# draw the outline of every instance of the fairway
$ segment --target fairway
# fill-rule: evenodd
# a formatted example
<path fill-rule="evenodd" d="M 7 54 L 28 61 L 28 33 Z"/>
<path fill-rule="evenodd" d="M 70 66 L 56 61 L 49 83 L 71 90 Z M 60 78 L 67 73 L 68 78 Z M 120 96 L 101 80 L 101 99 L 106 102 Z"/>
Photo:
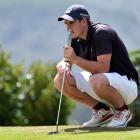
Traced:
<path fill-rule="evenodd" d="M 55 131 L 55 126 L 36 126 L 32 127 L 0 127 L 0 140 L 94 140 L 92 139 L 97 140 L 140 140 L 140 128 L 134 127 L 120 128 L 116 129 L 104 128 L 83 128 L 79 126 L 59 126 L 60 133 L 58 134 L 48 135 L 48 132 L 53 131 Z"/>

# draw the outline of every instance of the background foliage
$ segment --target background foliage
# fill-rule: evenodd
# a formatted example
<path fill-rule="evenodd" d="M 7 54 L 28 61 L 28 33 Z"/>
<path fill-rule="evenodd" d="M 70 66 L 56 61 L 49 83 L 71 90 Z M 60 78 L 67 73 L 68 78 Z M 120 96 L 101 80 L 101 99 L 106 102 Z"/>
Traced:
<path fill-rule="evenodd" d="M 1 68 L 0 75 L 0 125 L 6 126 L 9 125 L 52 125 L 56 123 L 56 119 L 57 113 L 60 94 L 55 89 L 53 86 L 53 79 L 56 73 L 55 64 L 53 63 L 49 63 L 45 64 L 40 61 L 36 62 L 32 62 L 34 63 L 29 67 L 29 70 L 25 74 L 24 65 L 22 64 L 14 65 L 10 60 L 10 54 L 1 49 L 0 50 L 0 70 Z M 67 123 L 67 119 L 71 112 L 71 110 L 74 106 L 74 104 L 68 99 L 64 97 L 63 96 L 62 109 L 61 107 L 60 120 L 60 124 L 65 124 Z"/>
<path fill-rule="evenodd" d="M 139 120 L 140 116 L 140 110 L 139 112 L 140 103 L 140 85 L 138 88 L 139 93 L 137 99 L 132 103 L 131 108 L 131 109 L 133 113 L 133 118 L 131 122 L 130 121 L 130 125 L 135 126 L 140 126 L 140 118 Z M 137 70 L 139 74 L 139 82 L 140 80 L 140 50 L 134 50 L 136 51 L 132 51 L 130 54 L 131 59 Z"/>
<path fill-rule="evenodd" d="M 5 52 L 0 48 L 0 125 L 12 125 L 16 122 L 17 118 L 18 106 L 18 98 L 21 92 L 21 85 L 20 81 L 22 80 L 23 70 L 23 65 L 21 64 L 17 65 L 13 65 L 10 61 L 10 56 L 9 54 Z"/>
<path fill-rule="evenodd" d="M 46 64 L 40 61 L 33 62 L 29 68 L 29 69 L 25 71 L 23 63 L 15 65 L 11 61 L 10 54 L 3 50 L 0 46 L 0 125 L 4 126 L 13 125 L 53 125 L 56 123 L 56 119 L 58 107 L 59 99 L 60 95 L 53 85 L 53 80 L 56 73 L 55 63 L 49 62 Z M 60 119 L 60 124 L 67 124 L 67 120 L 74 106 L 73 102 L 64 96 L 61 108 Z M 140 119 L 139 121 L 140 115 L 139 109 L 140 103 L 140 94 L 135 102 L 131 105 L 131 109 L 133 113 L 133 119 L 129 125 L 134 126 L 140 126 Z M 130 56 L 136 68 L 139 73 L 139 80 L 140 78 L 140 50 L 137 50 L 130 53 Z M 140 87 L 139 90 L 140 92 Z"/>

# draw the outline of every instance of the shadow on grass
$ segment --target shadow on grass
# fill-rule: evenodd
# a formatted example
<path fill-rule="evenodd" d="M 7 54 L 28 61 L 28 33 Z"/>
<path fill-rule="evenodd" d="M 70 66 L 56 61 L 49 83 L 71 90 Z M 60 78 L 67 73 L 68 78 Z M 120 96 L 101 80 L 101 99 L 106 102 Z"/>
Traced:
<path fill-rule="evenodd" d="M 98 132 L 114 132 L 112 131 L 116 132 L 125 131 L 130 131 L 139 129 L 140 131 L 140 128 L 138 127 L 132 127 L 118 128 L 114 128 L 100 127 L 77 127 L 73 128 L 68 128 L 64 129 L 64 132 L 75 133 L 73 134 L 85 133 L 89 133 L 93 132 L 91 133 Z"/>

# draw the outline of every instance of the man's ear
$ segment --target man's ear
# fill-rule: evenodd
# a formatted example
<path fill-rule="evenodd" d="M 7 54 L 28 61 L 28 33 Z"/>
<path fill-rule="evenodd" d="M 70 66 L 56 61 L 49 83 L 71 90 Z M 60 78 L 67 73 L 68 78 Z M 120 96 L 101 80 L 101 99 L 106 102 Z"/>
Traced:
<path fill-rule="evenodd" d="M 83 18 L 81 22 L 82 22 L 83 25 L 87 24 L 87 19 L 85 18 Z"/>

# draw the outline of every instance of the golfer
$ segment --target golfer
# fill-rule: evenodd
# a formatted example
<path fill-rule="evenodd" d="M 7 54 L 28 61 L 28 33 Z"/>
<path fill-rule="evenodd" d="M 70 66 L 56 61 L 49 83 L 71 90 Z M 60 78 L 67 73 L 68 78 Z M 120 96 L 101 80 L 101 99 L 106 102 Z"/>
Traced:
<path fill-rule="evenodd" d="M 89 126 L 98 127 L 106 123 L 107 123 L 107 127 L 125 127 L 132 118 L 132 115 L 128 106 L 137 98 L 138 92 L 138 87 L 137 89 L 139 83 L 138 78 L 138 74 L 133 65 L 128 55 L 128 53 L 124 44 L 114 29 L 112 29 L 109 25 L 100 23 L 96 23 L 90 20 L 90 16 L 86 8 L 82 5 L 73 5 L 68 8 L 64 14 L 58 18 L 58 22 L 63 20 L 67 30 L 71 32 L 72 36 L 72 41 L 70 46 L 65 45 L 64 50 L 64 56 L 68 61 L 69 64 L 67 68 L 65 81 L 64 86 L 64 95 L 74 100 L 82 103 L 88 106 L 93 111 L 93 115 L 89 121 L 84 123 L 83 126 Z M 54 84 L 57 90 L 61 91 L 61 87 L 64 70 L 64 63 L 65 63 L 64 59 L 57 64 L 57 70 L 58 72 L 54 80 Z M 79 72 L 72 71 L 72 65 L 77 65 L 84 70 Z"/>

